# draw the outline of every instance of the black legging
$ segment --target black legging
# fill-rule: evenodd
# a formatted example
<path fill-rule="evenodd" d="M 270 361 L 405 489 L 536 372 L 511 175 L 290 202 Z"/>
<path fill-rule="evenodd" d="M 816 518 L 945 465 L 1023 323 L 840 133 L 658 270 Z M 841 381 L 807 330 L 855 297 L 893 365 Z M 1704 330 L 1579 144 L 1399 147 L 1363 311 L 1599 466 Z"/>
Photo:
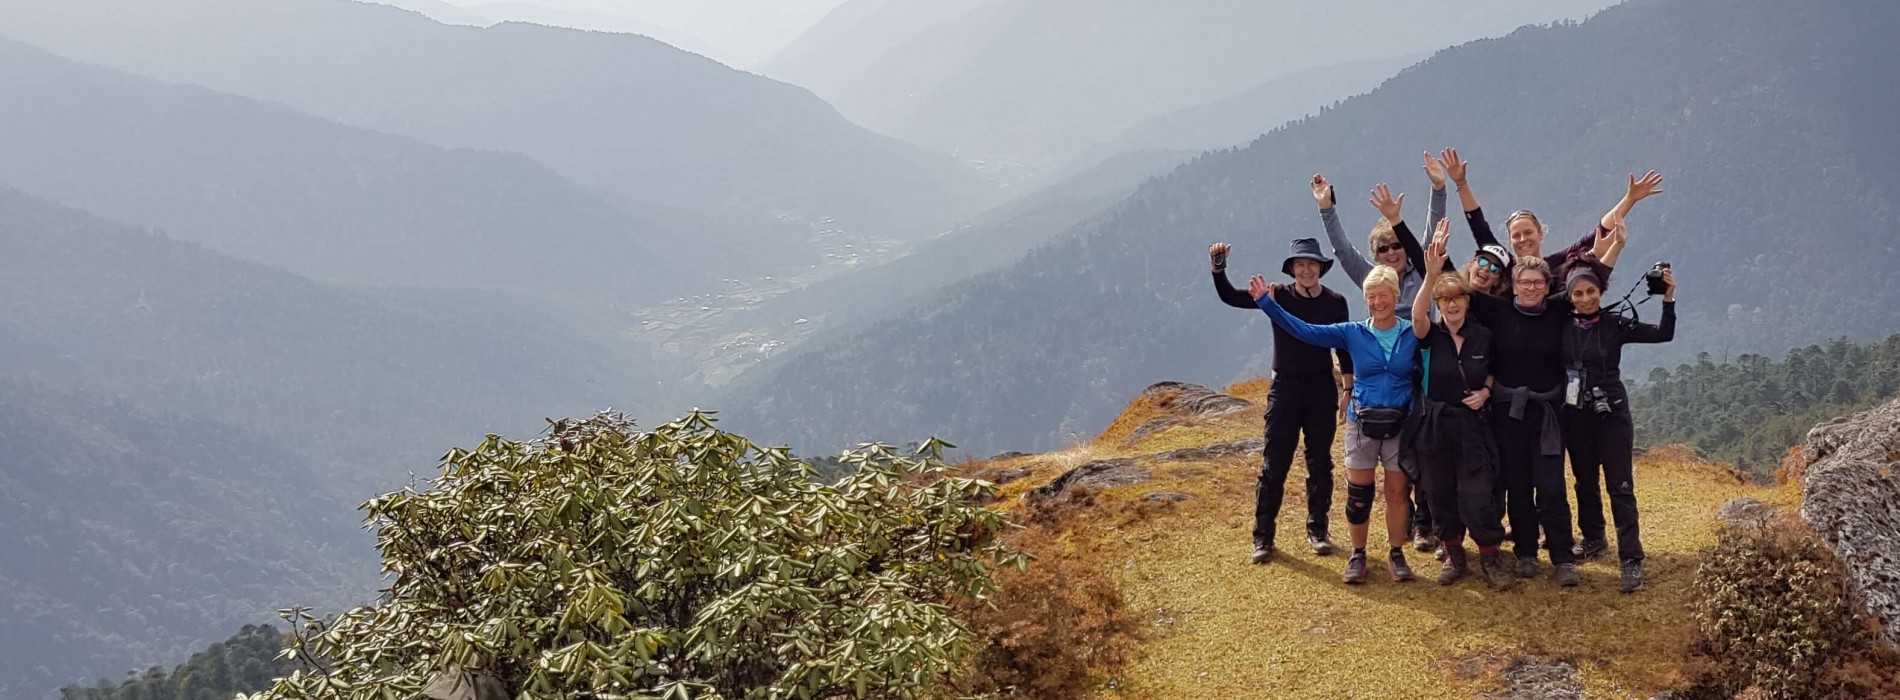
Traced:
<path fill-rule="evenodd" d="M 1323 380 L 1276 377 L 1270 386 L 1265 417 L 1265 444 L 1263 465 L 1256 484 L 1256 503 L 1253 536 L 1256 547 L 1274 544 L 1286 483 L 1301 434 L 1305 441 L 1307 532 L 1313 535 L 1326 535 L 1334 485 L 1332 447 L 1336 429 L 1338 390 L 1330 375 Z"/>
<path fill-rule="evenodd" d="M 1574 476 L 1577 499 L 1577 525 L 1584 539 L 1604 540 L 1605 528 L 1601 494 L 1606 487 L 1618 538 L 1617 549 L 1620 560 L 1642 560 L 1644 556 L 1640 539 L 1638 510 L 1633 488 L 1633 424 L 1627 401 L 1619 401 L 1609 414 L 1600 414 L 1587 407 L 1579 408 L 1566 406 L 1563 410 L 1565 442 Z"/>
<path fill-rule="evenodd" d="M 1571 517 L 1561 452 L 1545 455 L 1542 447 L 1544 410 L 1553 410 L 1549 403 L 1531 401 L 1524 404 L 1522 419 L 1511 418 L 1504 406 L 1493 405 L 1491 421 L 1500 461 L 1499 489 L 1506 502 L 1505 510 L 1508 515 L 1514 552 L 1518 557 L 1533 558 L 1538 548 L 1540 526 L 1553 565 L 1574 562 Z"/>
<path fill-rule="evenodd" d="M 1420 491 L 1432 505 L 1437 536 L 1448 544 L 1461 542 L 1468 533 L 1481 550 L 1488 551 L 1498 546 L 1504 538 L 1496 497 L 1498 458 L 1490 429 L 1481 414 L 1463 407 L 1426 399 L 1424 403 L 1418 453 L 1422 462 Z"/>

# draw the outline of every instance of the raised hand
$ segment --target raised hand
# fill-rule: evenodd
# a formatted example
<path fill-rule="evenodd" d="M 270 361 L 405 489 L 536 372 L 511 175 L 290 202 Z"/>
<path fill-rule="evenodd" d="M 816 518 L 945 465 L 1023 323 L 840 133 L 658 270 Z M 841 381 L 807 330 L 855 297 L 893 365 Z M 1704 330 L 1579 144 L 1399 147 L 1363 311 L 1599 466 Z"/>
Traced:
<path fill-rule="evenodd" d="M 1322 174 L 1316 173 L 1310 183 L 1313 196 L 1319 208 L 1324 209 L 1332 208 L 1335 204 L 1332 200 L 1332 185 Z"/>
<path fill-rule="evenodd" d="M 1423 167 L 1434 190 L 1442 189 L 1446 182 L 1447 172 L 1443 164 L 1434 158 L 1427 150 L 1426 152 L 1422 152 L 1423 160 Z"/>
<path fill-rule="evenodd" d="M 1271 284 L 1266 281 L 1264 276 L 1256 274 L 1250 277 L 1249 282 L 1249 291 L 1252 297 L 1256 300 L 1274 292 L 1277 288 L 1278 284 Z"/>
<path fill-rule="evenodd" d="M 1400 194 L 1394 199 L 1387 184 L 1381 183 L 1372 190 L 1370 202 L 1388 222 L 1395 224 L 1401 221 L 1400 214 L 1404 194 Z"/>
<path fill-rule="evenodd" d="M 1666 302 L 1674 302 L 1676 286 L 1671 268 L 1663 268 L 1662 275 L 1666 287 L 1663 299 Z"/>
<path fill-rule="evenodd" d="M 1444 269 L 1448 257 L 1446 250 L 1449 235 L 1448 231 L 1449 219 L 1441 219 L 1435 229 L 1430 244 L 1424 249 L 1425 271 L 1429 274 Z"/>
<path fill-rule="evenodd" d="M 1225 261 L 1224 257 L 1231 248 L 1229 244 L 1222 242 L 1210 245 L 1209 254 L 1210 264 L 1213 270 L 1217 272 L 1222 271 L 1225 267 Z"/>
<path fill-rule="evenodd" d="M 1462 187 L 1466 182 L 1468 162 L 1461 159 L 1455 148 L 1444 148 L 1437 160 L 1452 181 Z"/>
<path fill-rule="evenodd" d="M 1626 195 L 1626 199 L 1632 203 L 1640 201 L 1650 196 L 1663 193 L 1660 187 L 1663 178 L 1657 171 L 1651 169 L 1641 179 L 1630 173 Z"/>

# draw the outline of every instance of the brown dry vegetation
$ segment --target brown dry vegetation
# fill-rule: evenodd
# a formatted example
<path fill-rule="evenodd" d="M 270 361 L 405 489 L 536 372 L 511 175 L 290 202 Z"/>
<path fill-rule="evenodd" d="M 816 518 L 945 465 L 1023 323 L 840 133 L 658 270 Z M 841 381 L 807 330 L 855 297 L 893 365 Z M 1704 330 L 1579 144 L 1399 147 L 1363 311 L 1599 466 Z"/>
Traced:
<path fill-rule="evenodd" d="M 1066 578 L 1098 576 L 1113 580 L 1130 612 L 1146 625 L 1138 651 L 1126 664 L 1098 663 L 1093 681 L 1099 696 L 1119 698 L 1469 698 L 1498 688 L 1498 660 L 1533 655 L 1574 663 L 1590 697 L 1647 697 L 1682 680 L 1678 671 L 1693 628 L 1690 594 L 1698 552 L 1715 543 L 1714 509 L 1732 497 L 1746 495 L 1780 505 L 1793 504 L 1797 490 L 1746 484 L 1730 469 L 1699 460 L 1686 450 L 1655 449 L 1638 458 L 1638 498 L 1642 509 L 1649 585 L 1632 596 L 1617 593 L 1614 557 L 1585 564 L 1583 586 L 1563 591 L 1544 579 L 1521 582 L 1516 589 L 1494 594 L 1472 580 L 1445 589 L 1429 582 L 1437 566 L 1427 555 L 1411 555 L 1424 581 L 1399 585 L 1379 576 L 1365 586 L 1348 587 L 1337 582 L 1343 556 L 1315 557 L 1290 540 L 1270 566 L 1247 564 L 1257 453 L 1194 462 L 1152 459 L 1159 452 L 1259 436 L 1261 412 L 1256 408 L 1212 419 L 1187 419 L 1127 443 L 1134 428 L 1168 414 L 1163 402 L 1146 395 L 1135 400 L 1095 440 L 1057 452 L 968 465 L 972 471 L 1024 469 L 1032 474 L 999 487 L 999 506 L 1021 509 L 1020 494 L 1089 459 L 1136 457 L 1155 474 L 1152 482 L 1080 493 L 1032 514 L 1040 564 Z M 1300 468 L 1295 467 L 1280 530 L 1298 534 Z M 1266 380 L 1249 380 L 1226 391 L 1258 403 L 1264 400 Z M 1157 505 L 1141 498 L 1154 490 L 1183 492 L 1193 499 Z M 1384 539 L 1382 513 L 1373 514 L 1371 539 Z M 1383 547 L 1373 547 L 1375 573 L 1383 573 Z M 1335 513 L 1334 538 L 1344 543 L 1344 521 Z"/>

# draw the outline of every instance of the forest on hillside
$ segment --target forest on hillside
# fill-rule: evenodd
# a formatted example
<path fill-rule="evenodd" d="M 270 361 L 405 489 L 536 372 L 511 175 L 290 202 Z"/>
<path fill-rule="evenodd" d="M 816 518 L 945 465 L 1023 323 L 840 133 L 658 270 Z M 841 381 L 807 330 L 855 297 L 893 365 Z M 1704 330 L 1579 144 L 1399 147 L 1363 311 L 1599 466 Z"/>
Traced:
<path fill-rule="evenodd" d="M 1705 457 L 1735 464 L 1757 478 L 1767 478 L 1792 446 L 1800 443 L 1815 424 L 1865 409 L 1900 395 L 1900 334 L 1875 343 L 1857 344 L 1841 339 L 1791 350 L 1780 361 L 1760 354 L 1746 354 L 1717 362 L 1704 352 L 1693 363 L 1652 370 L 1644 381 L 1632 387 L 1631 401 L 1639 442 L 1649 445 L 1683 443 L 1693 446 Z"/>

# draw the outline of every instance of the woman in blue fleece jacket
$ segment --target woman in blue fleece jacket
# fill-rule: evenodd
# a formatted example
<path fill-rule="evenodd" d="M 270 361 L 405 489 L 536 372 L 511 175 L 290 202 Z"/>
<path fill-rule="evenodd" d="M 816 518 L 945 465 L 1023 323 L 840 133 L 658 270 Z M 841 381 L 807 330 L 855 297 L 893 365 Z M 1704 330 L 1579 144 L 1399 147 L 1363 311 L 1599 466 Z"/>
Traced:
<path fill-rule="evenodd" d="M 1400 285 L 1398 271 L 1383 265 L 1373 267 L 1361 286 L 1371 317 L 1367 321 L 1314 325 L 1295 317 L 1273 300 L 1274 287 L 1258 274 L 1250 279 L 1249 289 L 1257 305 L 1280 327 L 1301 341 L 1318 346 L 1348 350 L 1356 373 L 1347 417 L 1344 452 L 1348 478 L 1346 512 L 1353 549 L 1342 578 L 1347 584 L 1363 583 L 1366 573 L 1366 546 L 1373 498 L 1375 466 L 1385 469 L 1384 492 L 1387 505 L 1388 568 L 1395 581 L 1410 581 L 1414 576 L 1403 555 L 1410 515 L 1406 497 L 1407 476 L 1399 467 L 1400 438 L 1395 429 L 1381 434 L 1378 418 L 1394 409 L 1402 412 L 1411 410 L 1413 372 L 1419 343 L 1408 322 L 1396 314 Z"/>

